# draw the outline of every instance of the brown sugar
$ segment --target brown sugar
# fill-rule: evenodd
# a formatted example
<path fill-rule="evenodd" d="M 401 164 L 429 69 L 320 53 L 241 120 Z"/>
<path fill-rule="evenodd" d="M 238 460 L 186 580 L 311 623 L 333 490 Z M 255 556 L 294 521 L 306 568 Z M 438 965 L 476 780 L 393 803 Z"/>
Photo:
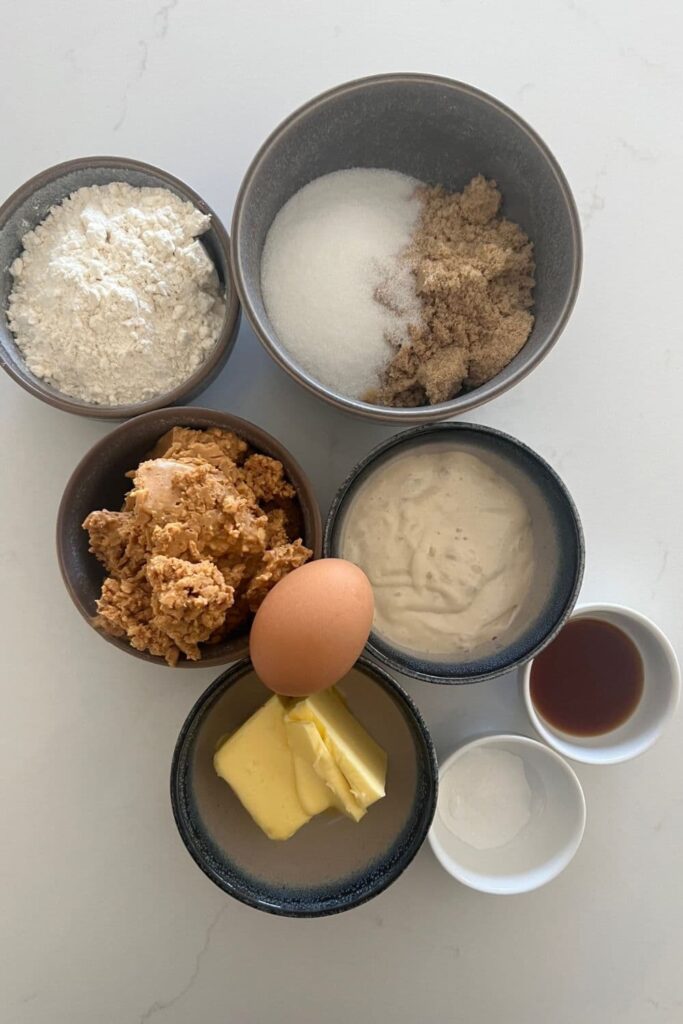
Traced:
<path fill-rule="evenodd" d="M 246 625 L 270 589 L 291 570 L 305 563 L 313 554 L 300 540 L 301 515 L 294 489 L 277 460 L 251 451 L 246 443 L 232 433 L 213 428 L 203 431 L 175 427 L 158 442 L 149 458 L 128 474 L 134 482 L 120 511 L 93 511 L 82 524 L 89 534 L 90 549 L 108 570 L 97 606 L 96 626 L 115 636 L 128 638 L 130 645 L 176 664 L 181 654 L 194 661 L 202 658 L 202 644 L 218 644 Z"/>
<path fill-rule="evenodd" d="M 478 175 L 459 193 L 450 193 L 441 187 L 421 187 L 419 191 L 423 204 L 421 218 L 406 258 L 412 262 L 422 309 L 421 321 L 410 328 L 410 340 L 402 344 L 383 372 L 379 387 L 363 397 L 373 403 L 397 406 L 414 406 L 444 402 L 465 389 L 474 389 L 500 372 L 524 346 L 533 327 L 534 247 L 520 227 L 499 214 L 502 198 L 495 182 Z"/>

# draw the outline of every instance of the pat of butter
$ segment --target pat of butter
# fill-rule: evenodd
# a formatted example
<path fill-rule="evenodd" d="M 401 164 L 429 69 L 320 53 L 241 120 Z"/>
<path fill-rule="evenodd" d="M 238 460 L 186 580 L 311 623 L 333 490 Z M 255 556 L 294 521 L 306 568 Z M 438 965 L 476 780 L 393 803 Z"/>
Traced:
<path fill-rule="evenodd" d="M 218 775 L 229 784 L 247 811 L 270 839 L 287 840 L 301 827 L 309 821 L 312 815 L 306 811 L 299 796 L 293 758 L 289 746 L 285 724 L 286 705 L 278 696 L 273 696 L 219 748 L 214 757 L 214 767 Z"/>
<path fill-rule="evenodd" d="M 290 749 L 294 757 L 296 782 L 300 800 L 305 809 L 312 815 L 323 811 L 330 807 L 335 807 L 354 820 L 359 821 L 367 811 L 354 797 L 348 783 L 323 740 L 315 724 L 307 721 L 292 721 L 287 714 L 285 721 Z"/>
<path fill-rule="evenodd" d="M 345 779 L 355 800 L 361 807 L 366 808 L 385 795 L 387 755 L 351 713 L 333 688 L 308 697 L 292 707 L 287 716 L 287 722 L 308 722 L 314 725 L 332 759 Z"/>
<path fill-rule="evenodd" d="M 299 799 L 306 812 L 313 816 L 323 812 L 334 805 L 334 796 L 316 770 L 315 759 L 312 753 L 310 740 L 304 735 L 298 735 L 298 730 L 308 728 L 304 723 L 293 726 L 287 722 L 287 716 L 285 716 L 285 726 L 287 738 L 294 765 L 295 781 Z"/>

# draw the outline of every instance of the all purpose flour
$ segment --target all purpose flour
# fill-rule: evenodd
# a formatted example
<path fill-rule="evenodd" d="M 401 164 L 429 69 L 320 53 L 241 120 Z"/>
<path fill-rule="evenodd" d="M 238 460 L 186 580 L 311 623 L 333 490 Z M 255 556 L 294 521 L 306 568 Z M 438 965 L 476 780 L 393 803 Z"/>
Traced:
<path fill-rule="evenodd" d="M 134 187 L 117 181 L 107 185 L 81 188 L 51 210 L 43 221 L 23 238 L 23 252 L 10 268 L 14 283 L 9 299 L 8 320 L 29 370 L 66 394 L 91 403 L 113 405 L 135 403 L 166 392 L 183 383 L 198 368 L 215 345 L 224 320 L 224 300 L 213 264 L 197 237 L 208 229 L 210 218 L 166 189 Z"/>

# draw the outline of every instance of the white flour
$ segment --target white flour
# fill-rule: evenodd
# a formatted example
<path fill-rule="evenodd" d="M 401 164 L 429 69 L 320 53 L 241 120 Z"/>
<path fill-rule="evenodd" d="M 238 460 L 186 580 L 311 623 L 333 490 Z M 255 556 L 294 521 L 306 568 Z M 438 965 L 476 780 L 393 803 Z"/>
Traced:
<path fill-rule="evenodd" d="M 51 210 L 41 224 L 23 238 L 24 251 L 10 269 L 15 282 L 9 300 L 8 321 L 29 369 L 61 391 L 90 403 L 113 405 L 135 403 L 166 392 L 184 382 L 204 360 L 216 343 L 224 319 L 224 302 L 213 264 L 197 237 L 208 228 L 210 218 L 166 189 L 134 187 L 117 181 L 107 185 L 81 188 Z"/>

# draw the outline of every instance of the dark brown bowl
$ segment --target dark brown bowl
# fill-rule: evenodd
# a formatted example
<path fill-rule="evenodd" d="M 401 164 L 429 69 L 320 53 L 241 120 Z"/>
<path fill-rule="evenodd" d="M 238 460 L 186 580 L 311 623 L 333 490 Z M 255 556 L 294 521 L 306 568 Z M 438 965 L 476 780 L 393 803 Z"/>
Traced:
<path fill-rule="evenodd" d="M 232 275 L 229 236 L 217 215 L 199 195 L 183 182 L 165 171 L 143 162 L 120 157 L 96 156 L 71 160 L 42 171 L 19 188 L 0 207 L 0 364 L 15 381 L 37 398 L 64 411 L 95 418 L 124 420 L 153 410 L 194 399 L 212 382 L 227 361 L 236 340 L 240 319 L 240 306 Z M 226 311 L 222 329 L 213 351 L 195 372 L 176 388 L 140 403 L 114 406 L 96 405 L 66 395 L 39 378 L 29 370 L 9 328 L 5 313 L 12 284 L 9 268 L 22 249 L 22 237 L 45 218 L 50 208 L 81 187 L 107 184 L 114 181 L 123 181 L 133 186 L 166 188 L 211 217 L 211 226 L 200 239 L 214 264 L 225 293 Z"/>
<path fill-rule="evenodd" d="M 302 512 L 304 526 L 303 541 L 312 550 L 314 559 L 320 557 L 322 546 L 322 527 L 319 507 L 309 480 L 297 462 L 282 444 L 258 426 L 228 413 L 193 407 L 181 407 L 153 411 L 130 420 L 112 431 L 91 448 L 74 470 L 65 488 L 58 514 L 56 534 L 58 560 L 66 587 L 77 608 L 91 626 L 106 573 L 103 566 L 90 552 L 87 532 L 81 526 L 90 511 L 102 509 L 119 510 L 132 483 L 124 474 L 139 464 L 163 434 L 174 426 L 197 428 L 217 427 L 235 432 L 256 450 L 281 461 L 287 476 L 296 489 Z M 248 629 L 224 643 L 207 648 L 212 652 L 198 661 L 180 660 L 177 666 L 185 668 L 223 665 L 243 657 L 248 652 Z M 167 666 L 163 658 L 135 650 L 126 640 L 113 637 L 97 629 L 104 639 L 126 652 L 153 664 Z"/>

